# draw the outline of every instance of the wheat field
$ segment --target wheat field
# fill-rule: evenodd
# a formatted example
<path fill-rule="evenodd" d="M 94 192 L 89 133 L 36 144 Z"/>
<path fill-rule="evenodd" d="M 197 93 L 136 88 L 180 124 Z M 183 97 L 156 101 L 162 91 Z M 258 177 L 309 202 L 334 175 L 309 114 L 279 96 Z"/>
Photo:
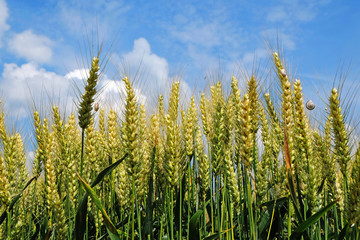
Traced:
<path fill-rule="evenodd" d="M 43 116 L 35 109 L 33 113 L 33 133 L 37 143 L 30 175 L 26 166 L 26 152 L 21 134 L 9 131 L 4 112 L 0 113 L 0 137 L 1 141 L 0 172 L 0 239 L 182 239 L 198 240 L 223 239 L 360 239 L 360 147 L 352 155 L 349 144 L 350 134 L 347 130 L 336 87 L 329 94 L 326 121 L 314 127 L 310 124 L 311 110 L 316 106 L 310 101 L 305 104 L 300 80 L 290 79 L 280 58 L 276 52 L 271 56 L 280 91 L 277 97 L 261 90 L 256 75 L 240 81 L 246 81 L 246 88 L 240 90 L 238 78 L 232 77 L 230 91 L 227 95 L 221 81 L 214 82 L 208 95 L 204 90 L 198 100 L 194 95 L 186 105 L 180 105 L 180 84 L 177 80 L 172 83 L 169 100 L 165 102 L 163 95 L 159 95 L 156 110 L 152 113 L 137 101 L 132 80 L 126 76 L 122 80 L 126 88 L 126 97 L 123 111 L 118 112 L 113 109 L 107 111 L 95 102 L 100 71 L 98 56 L 93 58 L 83 93 L 79 99 L 77 111 L 64 118 L 61 109 L 55 105 L 49 110 L 50 114 Z"/>

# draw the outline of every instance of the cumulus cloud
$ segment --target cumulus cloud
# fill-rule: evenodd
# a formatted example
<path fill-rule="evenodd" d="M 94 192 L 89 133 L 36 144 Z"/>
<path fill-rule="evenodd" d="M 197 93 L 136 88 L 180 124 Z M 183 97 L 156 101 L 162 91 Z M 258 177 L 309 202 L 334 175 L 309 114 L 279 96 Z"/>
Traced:
<path fill-rule="evenodd" d="M 191 90 L 189 86 L 180 76 L 176 75 L 171 75 L 169 69 L 169 65 L 166 59 L 159 56 L 151 52 L 151 48 L 149 42 L 144 38 L 140 38 L 134 41 L 134 47 L 132 51 L 123 55 L 125 62 L 129 64 L 132 69 L 141 69 L 139 77 L 144 79 L 138 84 L 138 88 L 141 93 L 148 98 L 152 98 L 157 97 L 160 93 L 166 96 L 166 93 L 170 92 L 171 85 L 174 80 L 180 81 L 180 85 L 181 97 L 183 101 L 190 97 Z"/>
<path fill-rule="evenodd" d="M 6 22 L 7 19 L 9 15 L 7 6 L 5 0 L 0 0 L 0 47 L 2 47 L 2 40 L 1 42 L 4 32 L 7 31 L 9 29 L 9 25 Z"/>
<path fill-rule="evenodd" d="M 100 81 L 99 79 L 97 90 L 98 88 L 98 93 L 96 97 L 96 102 L 100 104 L 101 108 L 103 108 L 107 111 L 111 109 L 119 110 L 123 110 L 125 99 L 126 89 L 123 81 L 111 79 L 104 74 Z M 85 78 L 86 80 L 90 69 L 83 68 L 81 69 L 76 69 L 66 74 L 65 78 L 73 81 L 80 84 L 78 87 L 83 90 L 83 83 Z M 135 95 L 136 93 L 136 98 L 139 104 L 146 104 L 146 96 L 142 94 L 142 91 L 134 86 Z"/>
<path fill-rule="evenodd" d="M 89 70 L 85 68 L 75 69 L 62 76 L 40 67 L 35 62 L 31 62 L 19 66 L 13 63 L 4 65 L 4 70 L 2 74 L 0 85 L 1 93 L 5 101 L 7 112 L 13 117 L 22 118 L 27 117 L 29 108 L 34 103 L 36 108 L 42 108 L 48 111 L 53 104 L 60 105 L 61 110 L 68 114 L 72 111 L 76 111 L 75 101 L 77 101 L 79 95 L 83 93 L 83 85 L 88 76 Z M 100 90 L 96 100 L 107 110 L 111 108 L 121 110 L 123 106 L 125 87 L 121 81 L 111 80 L 105 76 L 99 82 L 98 88 Z M 140 103 L 145 103 L 146 99 L 137 88 L 135 89 Z M 76 91 L 75 88 L 79 88 L 81 92 Z"/>
<path fill-rule="evenodd" d="M 150 86 L 156 86 L 162 88 L 167 79 L 169 75 L 169 68 L 167 60 L 151 52 L 151 48 L 149 42 L 144 38 L 140 38 L 134 41 L 134 46 L 132 51 L 123 55 L 124 63 L 129 66 L 130 69 L 126 69 L 129 71 L 133 71 L 132 73 L 138 72 L 139 68 L 141 71 L 141 78 L 145 78 L 147 80 L 143 84 Z"/>
<path fill-rule="evenodd" d="M 46 63 L 50 61 L 52 57 L 52 48 L 53 42 L 48 38 L 46 36 L 34 34 L 31 30 L 27 30 L 23 32 L 15 35 L 9 42 L 9 49 L 15 54 L 19 57 L 25 58 L 30 61 L 34 61 L 38 63 Z"/>
<path fill-rule="evenodd" d="M 60 75 L 40 67 L 41 66 L 33 61 L 22 65 L 18 65 L 14 63 L 4 64 L 4 69 L 0 81 L 0 85 L 1 93 L 5 100 L 7 112 L 10 110 L 10 115 L 22 118 L 27 116 L 29 107 L 34 100 L 36 107 L 42 107 L 48 110 L 51 104 L 58 104 L 67 114 L 75 110 L 75 106 L 74 101 L 77 101 L 78 94 L 82 94 L 84 83 L 88 76 L 89 69 L 83 68 L 75 69 L 64 75 Z M 172 80 L 175 76 L 170 77 L 169 72 L 168 62 L 163 58 L 151 52 L 150 44 L 143 37 L 134 41 L 134 49 L 122 56 L 132 69 L 140 68 L 145 70 L 143 78 L 147 79 L 138 85 L 135 81 L 133 87 L 139 104 L 143 104 L 147 107 L 152 107 L 149 99 L 159 93 L 169 92 Z M 124 83 L 119 79 L 111 79 L 104 74 L 99 82 L 98 89 L 99 89 L 96 101 L 100 103 L 102 107 L 107 110 L 111 108 L 122 111 L 125 100 L 125 90 Z M 189 97 L 190 88 L 186 82 L 181 80 L 182 97 Z M 81 93 L 74 91 L 75 86 L 80 89 Z"/>
<path fill-rule="evenodd" d="M 11 115 L 22 118 L 25 117 L 28 112 L 29 103 L 34 100 L 37 107 L 49 107 L 44 105 L 50 99 L 54 100 L 57 96 L 65 105 L 70 106 L 72 102 L 71 90 L 72 86 L 71 81 L 64 77 L 53 72 L 46 71 L 45 69 L 41 68 L 35 63 L 31 62 L 19 66 L 13 63 L 4 65 L 4 70 L 2 74 L 2 78 L 0 84 L 0 88 L 4 97 L 7 106 L 6 106 Z"/>

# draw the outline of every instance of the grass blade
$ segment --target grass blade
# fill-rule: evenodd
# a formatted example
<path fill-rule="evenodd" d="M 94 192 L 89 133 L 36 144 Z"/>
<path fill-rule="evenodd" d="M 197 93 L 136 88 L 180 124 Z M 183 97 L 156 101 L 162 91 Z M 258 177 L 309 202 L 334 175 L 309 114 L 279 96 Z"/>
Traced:
<path fill-rule="evenodd" d="M 0 226 L 5 219 L 6 219 L 7 215 L 8 212 L 12 211 L 13 208 L 15 204 L 21 197 L 25 189 L 30 185 L 33 180 L 37 179 L 37 176 L 31 178 L 25 185 L 21 192 L 17 194 L 17 195 L 13 197 L 12 201 L 11 201 L 8 209 L 4 211 L 2 215 L 0 217 Z"/>
<path fill-rule="evenodd" d="M 93 187 L 95 186 L 104 179 L 104 177 L 111 173 L 111 171 L 117 167 L 127 156 L 127 154 L 125 154 L 122 158 L 117 161 L 100 172 L 93 182 L 92 182 L 90 186 Z"/>
<path fill-rule="evenodd" d="M 85 193 L 80 202 L 76 212 L 75 227 L 75 235 L 76 239 L 81 240 L 83 240 L 85 232 L 86 225 L 87 207 L 88 195 L 89 194 Z M 111 173 L 126 157 L 127 155 L 126 153 L 123 157 L 100 172 L 90 186 L 94 187 L 104 179 L 104 177 Z"/>
<path fill-rule="evenodd" d="M 209 240 L 218 239 L 219 235 L 218 233 L 215 233 L 202 239 L 203 240 Z"/>
<path fill-rule="evenodd" d="M 301 236 L 304 232 L 306 230 L 313 224 L 316 222 L 328 211 L 336 204 L 336 201 L 334 201 L 326 206 L 310 217 L 305 221 L 300 224 L 294 231 L 291 235 L 291 239 L 296 239 Z"/>
<path fill-rule="evenodd" d="M 191 217 L 189 227 L 189 235 L 190 239 L 199 240 L 200 240 L 200 237 L 199 232 L 200 228 L 199 223 L 200 223 L 200 219 L 203 213 L 203 209 L 200 209 Z"/>
<path fill-rule="evenodd" d="M 87 193 L 91 198 L 95 204 L 99 209 L 101 212 L 110 237 L 112 240 L 119 239 L 120 239 L 120 237 L 116 228 L 109 217 L 104 208 L 102 204 L 95 191 L 81 178 L 79 174 L 77 174 L 77 176 L 79 179 L 82 185 L 85 189 Z"/>

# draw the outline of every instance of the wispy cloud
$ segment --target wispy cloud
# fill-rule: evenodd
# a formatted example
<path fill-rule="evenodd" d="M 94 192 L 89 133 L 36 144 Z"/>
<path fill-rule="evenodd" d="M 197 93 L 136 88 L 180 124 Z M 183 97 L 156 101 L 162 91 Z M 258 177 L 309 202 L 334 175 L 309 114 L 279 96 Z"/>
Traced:
<path fill-rule="evenodd" d="M 0 47 L 2 47 L 2 39 L 4 32 L 8 30 L 11 27 L 6 23 L 8 16 L 9 18 L 9 13 L 5 0 L 0 0 Z"/>
<path fill-rule="evenodd" d="M 331 0 L 321 0 L 317 1 L 309 0 L 304 1 L 298 0 L 290 0 L 286 1 L 282 0 L 276 4 L 266 9 L 267 14 L 266 15 L 266 19 L 271 22 L 275 22 L 280 23 L 287 25 L 293 24 L 299 22 L 308 22 L 313 20 L 318 14 L 322 6 L 329 4 Z"/>
<path fill-rule="evenodd" d="M 294 32 L 294 28 L 290 29 L 282 28 L 274 29 L 276 28 L 268 28 L 268 29 L 261 31 L 260 34 L 263 38 L 268 40 L 272 43 L 276 43 L 279 42 L 279 43 L 284 49 L 289 50 L 295 50 L 297 42 L 296 41 L 297 34 L 298 33 Z M 271 46 L 274 47 L 276 46 Z"/>
<path fill-rule="evenodd" d="M 302 25 L 310 22 L 315 20 L 318 15 L 320 14 L 322 9 L 332 1 L 330 0 L 321 0 L 317 1 L 307 0 L 303 1 L 299 0 L 279 0 L 266 7 L 262 8 L 261 13 L 265 17 L 266 21 L 266 26 L 270 26 L 260 32 L 261 35 L 275 43 L 278 39 L 285 50 L 295 50 L 299 41 L 296 39 L 302 39 L 300 30 Z M 277 28 L 274 28 L 274 24 L 276 24 Z"/>
<path fill-rule="evenodd" d="M 194 66 L 203 70 L 210 67 L 218 66 L 219 60 L 226 64 L 237 59 L 241 56 L 241 52 L 234 51 L 234 49 L 242 49 L 246 42 L 248 36 L 244 33 L 240 22 L 234 20 L 230 14 L 229 6 L 214 2 L 198 5 L 188 3 L 181 7 L 172 9 L 176 13 L 168 21 L 163 23 L 164 28 L 168 34 L 168 40 L 177 44 L 173 47 L 178 47 L 177 51 L 190 60 Z"/>
<path fill-rule="evenodd" d="M 14 35 L 14 37 L 8 42 L 9 48 L 13 53 L 19 57 L 25 58 L 30 61 L 34 61 L 40 63 L 46 63 L 50 61 L 52 57 L 52 49 L 53 43 L 50 39 L 45 36 L 36 34 L 31 31 L 33 30 L 26 30 L 26 31 Z"/>
<path fill-rule="evenodd" d="M 259 60 L 268 57 L 269 54 L 268 53 L 266 49 L 262 48 L 259 48 L 254 51 L 245 53 L 242 59 L 243 64 L 247 65 L 247 66 L 252 64 L 257 60 Z"/>
<path fill-rule="evenodd" d="M 59 16 L 60 22 L 62 22 L 68 31 L 78 37 L 83 37 L 87 31 L 96 29 L 97 30 L 101 29 L 101 34 L 107 34 L 111 35 L 115 25 L 120 26 L 125 23 L 125 19 L 123 16 L 129 11 L 131 7 L 126 2 L 126 5 L 124 1 L 110 0 L 109 1 L 105 0 L 94 1 L 90 3 L 84 0 L 77 1 L 60 1 L 58 4 L 58 8 L 60 9 Z"/>

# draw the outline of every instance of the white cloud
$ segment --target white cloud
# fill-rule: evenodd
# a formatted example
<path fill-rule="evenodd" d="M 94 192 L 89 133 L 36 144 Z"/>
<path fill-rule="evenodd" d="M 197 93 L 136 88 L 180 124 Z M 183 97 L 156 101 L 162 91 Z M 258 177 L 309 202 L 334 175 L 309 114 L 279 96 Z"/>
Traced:
<path fill-rule="evenodd" d="M 98 93 L 95 100 L 105 111 L 109 111 L 110 109 L 114 109 L 120 112 L 124 109 L 125 98 L 126 94 L 126 89 L 123 81 L 110 79 L 106 75 L 102 75 L 104 76 L 99 80 L 97 90 L 98 88 Z M 66 74 L 65 77 L 66 79 L 70 79 L 76 82 L 76 83 L 80 83 L 84 81 L 88 77 L 89 69 L 82 68 L 84 69 L 76 69 Z M 147 105 L 147 97 L 143 94 L 141 90 L 133 86 L 134 92 L 135 90 L 136 99 L 139 104 Z M 78 88 L 83 89 L 83 85 L 79 85 Z"/>
<path fill-rule="evenodd" d="M 87 78 L 89 71 L 89 69 L 85 68 L 79 68 L 81 69 L 76 69 L 72 71 L 67 73 L 65 76 L 66 79 L 75 80 L 77 80 L 82 81 L 82 80 Z"/>
<path fill-rule="evenodd" d="M 134 46 L 132 51 L 123 55 L 125 67 L 126 68 L 122 70 L 126 72 L 124 73 L 130 75 L 129 77 L 135 81 L 134 84 L 138 86 L 147 96 L 156 94 L 158 91 L 163 92 L 169 84 L 167 84 L 169 77 L 169 68 L 167 60 L 151 52 L 151 48 L 149 42 L 144 38 L 140 38 L 134 41 Z"/>
<path fill-rule="evenodd" d="M 1 42 L 4 32 L 7 31 L 9 29 L 9 25 L 6 22 L 7 19 L 9 15 L 7 6 L 5 0 L 0 0 L 0 47 L 2 47 L 2 40 Z"/>
<path fill-rule="evenodd" d="M 4 64 L 4 69 L 0 81 L 0 88 L 6 104 L 6 108 L 10 116 L 22 118 L 26 117 L 33 100 L 37 108 L 43 108 L 48 111 L 52 104 L 58 104 L 67 114 L 75 109 L 74 101 L 76 101 L 78 93 L 74 91 L 74 84 L 83 92 L 83 84 L 88 75 L 89 69 L 83 68 L 75 69 L 64 75 L 60 75 L 42 68 L 36 62 L 30 62 L 22 65 L 18 65 L 14 63 Z M 160 93 L 169 92 L 172 81 L 169 75 L 169 68 L 166 59 L 162 58 L 151 52 L 150 44 L 143 37 L 134 41 L 134 47 L 132 51 L 123 55 L 130 67 L 135 70 L 139 67 L 146 71 L 145 80 L 141 76 L 137 76 L 142 83 L 134 82 L 133 86 L 137 99 L 138 103 L 143 104 L 147 107 L 153 107 L 148 100 Z M 104 74 L 98 85 L 99 93 L 96 100 L 105 109 L 113 108 L 122 111 L 125 99 L 125 90 L 124 83 L 120 80 L 110 79 Z M 185 97 L 185 93 L 189 96 L 190 88 L 186 82 L 181 81 L 182 96 Z"/>
<path fill-rule="evenodd" d="M 52 57 L 52 51 L 51 46 L 52 48 L 53 43 L 50 39 L 45 36 L 34 34 L 31 30 L 27 30 L 23 32 L 15 35 L 9 42 L 9 46 L 10 50 L 18 56 L 26 59 L 30 61 L 34 61 L 40 63 L 46 63 L 50 61 Z"/>
<path fill-rule="evenodd" d="M 169 73 L 169 68 L 167 60 L 151 52 L 150 44 L 148 42 L 145 38 L 140 38 L 134 41 L 134 46 L 132 51 L 123 55 L 125 63 L 129 65 L 131 69 L 137 71 L 139 67 L 145 75 L 140 77 L 147 78 L 151 85 L 155 85 L 159 84 L 160 86 L 164 84 L 168 77 Z"/>
<path fill-rule="evenodd" d="M 100 94 L 97 101 L 99 102 L 102 107 L 106 110 L 113 109 L 118 110 L 120 113 L 124 108 L 124 107 L 126 99 L 126 90 L 125 85 L 123 81 L 107 79 L 104 79 L 101 83 L 101 89 Z M 144 95 L 141 90 L 135 87 L 133 87 L 135 94 L 137 102 L 138 103 L 147 106 L 147 96 Z"/>
<path fill-rule="evenodd" d="M 166 98 L 169 91 L 173 80 L 180 81 L 181 97 L 184 99 L 189 97 L 190 88 L 189 85 L 178 76 L 174 75 L 170 75 L 169 69 L 169 65 L 166 59 L 159 56 L 152 52 L 149 42 L 144 38 L 140 38 L 134 41 L 133 51 L 123 54 L 123 69 L 121 69 L 129 78 L 133 80 L 134 87 L 139 101 L 145 103 L 146 107 L 151 109 L 156 101 L 159 94 L 163 94 Z M 108 84 L 110 89 L 115 90 L 115 88 L 120 89 L 124 88 L 119 83 L 109 82 Z M 154 101 L 152 103 L 148 100 Z"/>
<path fill-rule="evenodd" d="M 6 103 L 7 104 L 6 108 L 12 116 L 21 117 L 26 117 L 29 105 L 33 99 L 37 107 L 48 107 L 49 98 L 54 101 L 57 96 L 68 108 L 72 105 L 72 82 L 68 79 L 39 67 L 34 62 L 19 66 L 13 63 L 4 65 L 4 70 L 2 74 L 2 78 L 0 83 L 0 87 Z M 53 103 L 59 103 L 58 101 Z"/>

